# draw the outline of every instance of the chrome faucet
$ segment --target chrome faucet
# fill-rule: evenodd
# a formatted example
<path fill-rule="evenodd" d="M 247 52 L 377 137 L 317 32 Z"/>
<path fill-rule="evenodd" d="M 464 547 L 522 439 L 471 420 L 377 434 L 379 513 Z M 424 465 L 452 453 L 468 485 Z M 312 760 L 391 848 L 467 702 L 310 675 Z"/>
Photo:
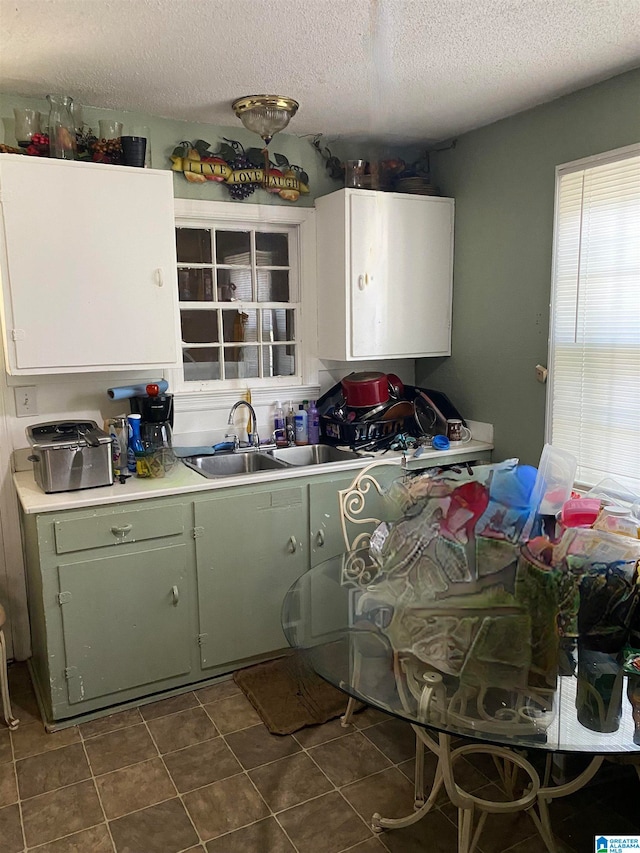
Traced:
<path fill-rule="evenodd" d="M 253 447 L 258 448 L 260 444 L 259 436 L 257 430 L 257 420 L 255 411 L 250 403 L 244 400 L 238 400 L 231 408 L 228 420 L 228 424 L 231 425 L 234 423 L 234 415 L 237 409 L 242 406 L 246 406 L 249 410 L 251 418 L 251 430 L 248 435 L 249 444 Z"/>

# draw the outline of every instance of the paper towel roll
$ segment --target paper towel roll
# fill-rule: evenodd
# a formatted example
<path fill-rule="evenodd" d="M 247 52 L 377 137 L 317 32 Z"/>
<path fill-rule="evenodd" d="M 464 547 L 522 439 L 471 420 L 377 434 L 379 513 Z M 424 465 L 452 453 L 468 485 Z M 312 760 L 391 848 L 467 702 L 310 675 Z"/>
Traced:
<path fill-rule="evenodd" d="M 116 400 L 125 399 L 137 396 L 147 396 L 146 388 L 148 384 L 157 384 L 160 394 L 166 393 L 168 386 L 168 382 L 163 379 L 159 380 L 151 380 L 143 384 L 128 386 L 122 386 L 107 389 L 108 396 L 112 399 Z"/>

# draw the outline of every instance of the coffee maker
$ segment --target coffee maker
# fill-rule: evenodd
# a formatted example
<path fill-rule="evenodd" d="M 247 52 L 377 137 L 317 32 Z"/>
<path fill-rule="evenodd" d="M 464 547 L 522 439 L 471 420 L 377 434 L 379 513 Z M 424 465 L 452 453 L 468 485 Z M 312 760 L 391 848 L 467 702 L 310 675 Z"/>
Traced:
<path fill-rule="evenodd" d="M 146 386 L 147 396 L 135 396 L 130 398 L 131 414 L 141 414 L 141 438 L 146 451 L 154 456 L 162 465 L 165 471 L 169 470 L 175 461 L 172 445 L 173 409 L 173 394 L 160 393 L 157 385 L 150 384 Z"/>

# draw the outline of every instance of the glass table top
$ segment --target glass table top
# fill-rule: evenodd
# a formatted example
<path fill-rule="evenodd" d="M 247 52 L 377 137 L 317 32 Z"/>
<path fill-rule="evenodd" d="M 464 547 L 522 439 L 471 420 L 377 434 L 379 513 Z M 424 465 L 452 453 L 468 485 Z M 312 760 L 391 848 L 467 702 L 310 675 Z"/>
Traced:
<path fill-rule="evenodd" d="M 405 720 L 435 730 L 509 746 L 533 747 L 556 751 L 596 753 L 640 753 L 640 677 L 625 675 L 618 654 L 588 649 L 579 637 L 561 638 L 551 632 L 540 645 L 531 629 L 531 617 L 510 599 L 486 601 L 458 597 L 416 602 L 415 597 L 402 598 L 402 587 L 388 582 L 371 553 L 365 549 L 342 554 L 323 563 L 301 576 L 286 594 L 282 614 L 283 627 L 290 646 L 301 651 L 312 668 L 325 680 L 362 702 Z"/>

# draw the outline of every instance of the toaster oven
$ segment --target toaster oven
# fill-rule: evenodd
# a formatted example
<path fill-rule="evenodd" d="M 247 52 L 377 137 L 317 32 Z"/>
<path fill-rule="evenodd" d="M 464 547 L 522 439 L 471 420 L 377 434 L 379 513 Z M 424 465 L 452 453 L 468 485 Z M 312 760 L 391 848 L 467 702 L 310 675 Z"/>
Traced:
<path fill-rule="evenodd" d="M 29 458 L 33 465 L 34 477 L 37 484 L 46 493 L 63 492 L 109 485 L 113 484 L 112 442 L 111 437 L 97 426 L 95 421 L 75 421 L 49 422 L 29 426 L 26 431 L 32 452 Z"/>

